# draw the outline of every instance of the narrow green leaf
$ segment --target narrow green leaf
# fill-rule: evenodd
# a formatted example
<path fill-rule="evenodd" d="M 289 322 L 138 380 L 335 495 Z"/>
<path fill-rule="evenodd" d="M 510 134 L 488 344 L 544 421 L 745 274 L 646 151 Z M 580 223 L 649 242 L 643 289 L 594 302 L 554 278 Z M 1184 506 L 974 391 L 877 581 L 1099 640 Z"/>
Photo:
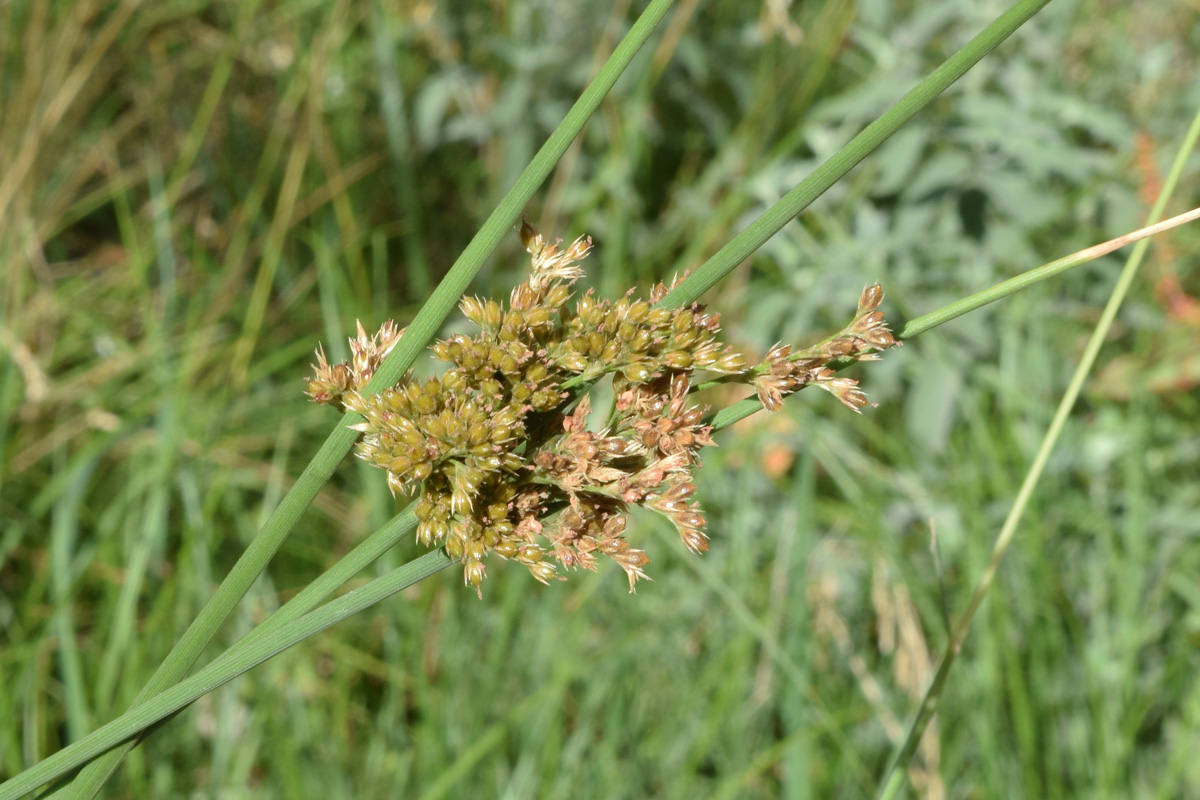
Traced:
<path fill-rule="evenodd" d="M 906 772 L 903 768 L 911 759 L 931 718 L 935 714 L 952 668 L 969 632 L 974 616 L 988 591 L 1057 441 L 1103 345 L 1123 301 L 1136 276 L 1149 245 L 1149 239 L 1142 238 L 1130 254 L 1081 358 L 995 542 L 989 562 L 974 591 L 967 608 L 956 624 L 953 634 L 944 651 L 936 672 L 904 740 L 898 748 L 880 782 L 877 798 L 889 800 L 902 788 Z M 1200 137 L 1200 110 L 1198 110 L 1178 151 L 1172 167 L 1150 212 L 1147 225 L 1153 225 L 1161 216 Z"/>
<path fill-rule="evenodd" d="M 138 734 L 199 698 L 299 642 L 314 635 L 449 566 L 453 563 L 440 549 L 429 553 L 360 588 L 349 593 L 294 621 L 284 629 L 259 637 L 237 651 L 229 654 L 150 700 L 139 705 L 75 743 L 66 747 L 0 786 L 0 800 L 14 800 Z"/>
<path fill-rule="evenodd" d="M 396 383 L 436 332 L 470 282 L 603 99 L 676 0 L 653 0 L 533 159 L 476 234 L 408 328 L 408 332 L 376 372 L 365 391 L 371 394 Z M 273 556 L 301 514 L 351 448 L 358 434 L 347 427 L 362 419 L 349 413 L 336 426 L 311 462 L 211 598 L 139 694 L 136 704 L 166 689 L 184 675 Z M 75 781 L 71 797 L 94 797 L 135 742 L 131 742 L 85 769 Z"/>
<path fill-rule="evenodd" d="M 1042 8 L 1050 0 L 1022 0 L 998 18 L 835 154 L 786 195 L 723 247 L 699 268 L 664 297 L 662 303 L 681 307 L 696 300 L 760 247 L 885 141 L 904 124 Z"/>

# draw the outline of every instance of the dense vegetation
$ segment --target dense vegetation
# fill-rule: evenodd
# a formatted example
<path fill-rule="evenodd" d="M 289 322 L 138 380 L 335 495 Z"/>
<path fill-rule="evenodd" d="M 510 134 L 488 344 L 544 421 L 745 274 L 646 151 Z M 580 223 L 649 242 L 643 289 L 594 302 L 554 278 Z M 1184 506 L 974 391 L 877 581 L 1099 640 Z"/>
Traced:
<path fill-rule="evenodd" d="M 0 778 L 7 778 L 124 710 L 318 446 L 337 416 L 303 395 L 318 340 L 340 361 L 356 320 L 407 322 L 633 18 L 629 2 L 96 2 L 0 5 Z M 886 354 L 867 379 L 878 408 L 850 415 L 829 395 L 808 391 L 719 435 L 696 479 L 711 542 L 703 557 L 687 554 L 670 521 L 635 512 L 626 536 L 655 552 L 653 580 L 632 597 L 615 566 L 541 587 L 517 563 L 490 569 L 483 603 L 449 571 L 307 642 L 200 701 L 135 750 L 111 787 L 117 796 L 459 796 L 470 785 L 483 797 L 856 797 L 872 792 L 974 583 L 1119 266 L 1112 257 L 967 316 Z M 1178 797 L 1200 793 L 1200 699 L 1200 482 L 1196 232 L 1185 228 L 1158 242 L 1031 506 L 910 772 L 912 797 Z M 1140 226 L 1200 99 L 1200 31 L 1195 4 L 1056 0 L 706 297 L 736 348 L 761 358 L 776 341 L 811 343 L 841 329 L 865 284 L 882 283 L 889 320 L 911 318 L 1018 272 Z M 695 267 L 1000 12 L 1007 4 L 682 1 L 555 171 L 527 215 L 550 237 L 594 236 L 584 283 L 611 297 Z M 210 650 L 226 647 L 399 509 L 376 469 L 347 460 Z M 524 278 L 529 260 L 515 231 L 472 289 L 499 299 Z M 408 540 L 371 569 L 382 573 L 423 549 Z M 1172 210 L 1198 205 L 1194 160 Z M 472 330 L 455 314 L 443 335 Z"/>

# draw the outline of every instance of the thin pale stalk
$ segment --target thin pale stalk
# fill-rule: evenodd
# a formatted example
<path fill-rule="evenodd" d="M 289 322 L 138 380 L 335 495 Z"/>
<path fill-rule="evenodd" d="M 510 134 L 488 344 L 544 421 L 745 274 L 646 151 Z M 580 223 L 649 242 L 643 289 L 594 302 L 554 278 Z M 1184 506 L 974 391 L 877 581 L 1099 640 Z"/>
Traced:
<path fill-rule="evenodd" d="M 1138 242 L 1200 218 L 1199 208 L 1083 250 L 1033 269 L 910 321 L 895 337 L 900 340 L 906 340 L 953 320 L 965 314 L 1041 282 L 1088 263 L 1130 244 Z M 756 397 L 750 397 L 726 407 L 712 416 L 712 424 L 718 429 L 729 426 L 761 410 L 762 406 Z M 702 389 L 730 381 L 724 378 L 699 385 L 695 388 Z"/>
<path fill-rule="evenodd" d="M 487 220 L 411 323 L 406 334 L 380 366 L 364 391 L 372 394 L 394 384 L 411 365 L 451 311 L 470 282 L 607 93 L 676 0 L 653 0 Z M 356 414 L 345 415 L 213 595 L 139 694 L 134 706 L 180 680 L 276 552 L 293 525 L 354 444 L 358 434 L 347 427 L 363 420 Z M 82 771 L 74 782 L 70 797 L 93 797 L 135 743 L 130 742 Z"/>
<path fill-rule="evenodd" d="M 662 303 L 673 306 L 681 306 L 693 302 L 727 275 L 885 141 L 930 102 L 1040 10 L 1050 0 L 1023 0 L 995 20 L 875 121 L 868 126 L 796 187 L 730 241 L 699 268 L 664 297 Z"/>
<path fill-rule="evenodd" d="M 989 562 L 972 595 L 969 605 L 958 621 L 933 679 L 905 739 L 896 752 L 883 777 L 877 797 L 886 800 L 894 798 L 904 782 L 904 769 L 915 752 L 929 722 L 936 711 L 950 671 L 964 643 L 975 615 L 990 587 L 1067 419 L 1094 364 L 1118 311 L 1136 276 L 1149 245 L 1148 239 L 1138 243 L 1129 257 L 1097 324 L 997 538 Z M 1149 216 L 1149 223 L 1154 223 L 1161 215 L 1200 136 L 1200 111 L 1198 111 L 1176 156 L 1174 163 Z"/>
<path fill-rule="evenodd" d="M 896 335 L 896 339 L 907 339 L 1035 284 L 1111 253 L 1128 245 L 1196 220 L 1200 218 L 1200 207 L 1163 221 L 1082 250 L 1024 273 L 911 321 Z"/>

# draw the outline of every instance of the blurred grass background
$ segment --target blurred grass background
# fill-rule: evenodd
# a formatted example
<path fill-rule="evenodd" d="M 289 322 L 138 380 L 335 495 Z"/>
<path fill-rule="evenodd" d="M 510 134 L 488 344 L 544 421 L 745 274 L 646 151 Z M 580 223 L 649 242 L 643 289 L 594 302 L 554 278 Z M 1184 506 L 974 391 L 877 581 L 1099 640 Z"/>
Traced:
<path fill-rule="evenodd" d="M 355 321 L 407 320 L 561 116 L 637 11 L 627 2 L 449 2 L 32 1 L 0 4 L 0 778 L 10 776 L 125 709 L 337 419 L 304 399 L 301 383 L 318 340 L 340 359 Z M 519 570 L 494 568 L 483 603 L 447 572 L 289 652 L 199 702 L 136 750 L 109 789 L 117 797 L 858 797 L 871 792 L 977 576 L 1119 265 L 1113 257 L 918 338 L 859 376 L 880 408 L 856 418 L 826 395 L 801 394 L 778 416 L 759 415 L 723 435 L 701 478 L 714 547 L 698 559 L 649 516 L 632 533 L 651 551 L 653 581 L 632 597 L 612 569 L 545 589 Z M 986 604 L 911 773 L 913 798 L 1200 797 L 1200 427 L 1197 232 L 1185 229 L 1158 243 Z M 882 281 L 893 323 L 1140 224 L 1200 96 L 1200 4 L 1057 0 L 737 271 L 712 297 L 731 339 L 759 354 L 777 340 L 806 341 L 840 325 L 866 281 Z M 596 237 L 589 280 L 609 295 L 697 265 L 1006 7 L 1007 3 L 683 0 L 557 169 L 528 215 L 550 235 Z M 379 473 L 347 461 L 220 637 L 226 647 L 397 510 Z M 475 284 L 480 293 L 507 292 L 527 263 L 515 233 Z M 1196 158 L 1173 211 L 1198 204 L 1200 160 Z M 407 544 L 377 566 L 390 569 L 416 552 Z"/>

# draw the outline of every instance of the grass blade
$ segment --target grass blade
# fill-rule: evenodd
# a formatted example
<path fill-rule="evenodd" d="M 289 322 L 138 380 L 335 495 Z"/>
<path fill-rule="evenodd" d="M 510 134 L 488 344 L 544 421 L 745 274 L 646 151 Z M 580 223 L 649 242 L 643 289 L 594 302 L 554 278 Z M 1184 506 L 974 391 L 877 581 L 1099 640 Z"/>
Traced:
<path fill-rule="evenodd" d="M 676 0 L 653 0 L 636 22 L 516 182 L 476 234 L 408 328 L 407 333 L 379 369 L 364 391 L 371 393 L 391 385 L 401 377 L 440 326 L 470 282 L 596 108 Z M 282 543 L 297 519 L 351 448 L 358 434 L 346 426 L 361 420 L 352 413 L 341 419 L 303 473 L 193 622 L 145 686 L 136 703 L 155 695 L 181 679 Z M 93 797 L 135 742 L 129 742 L 83 771 L 74 783 L 71 797 Z"/>
<path fill-rule="evenodd" d="M 894 798 L 904 779 L 902 768 L 907 765 L 938 705 L 950 671 L 964 643 L 975 614 L 987 593 L 1035 488 L 1065 423 L 1094 364 L 1119 309 L 1138 271 L 1150 242 L 1143 238 L 1131 253 L 1096 326 L 998 536 L 989 562 L 972 595 L 969 605 L 957 623 L 934 677 L 905 739 L 896 752 L 880 783 L 878 798 Z M 1181 145 L 1169 174 L 1149 215 L 1149 223 L 1153 224 L 1161 215 L 1200 136 L 1200 111 L 1198 111 Z"/>
<path fill-rule="evenodd" d="M 66 747 L 0 786 L 0 799 L 13 800 L 94 758 L 101 753 L 133 737 L 220 686 L 299 642 L 451 565 L 451 560 L 440 550 L 429 553 L 360 588 L 355 590 L 296 620 L 283 631 L 261 636 L 236 652 L 227 655 L 149 701 L 136 706 L 118 718 L 104 725 L 80 741 Z"/>

